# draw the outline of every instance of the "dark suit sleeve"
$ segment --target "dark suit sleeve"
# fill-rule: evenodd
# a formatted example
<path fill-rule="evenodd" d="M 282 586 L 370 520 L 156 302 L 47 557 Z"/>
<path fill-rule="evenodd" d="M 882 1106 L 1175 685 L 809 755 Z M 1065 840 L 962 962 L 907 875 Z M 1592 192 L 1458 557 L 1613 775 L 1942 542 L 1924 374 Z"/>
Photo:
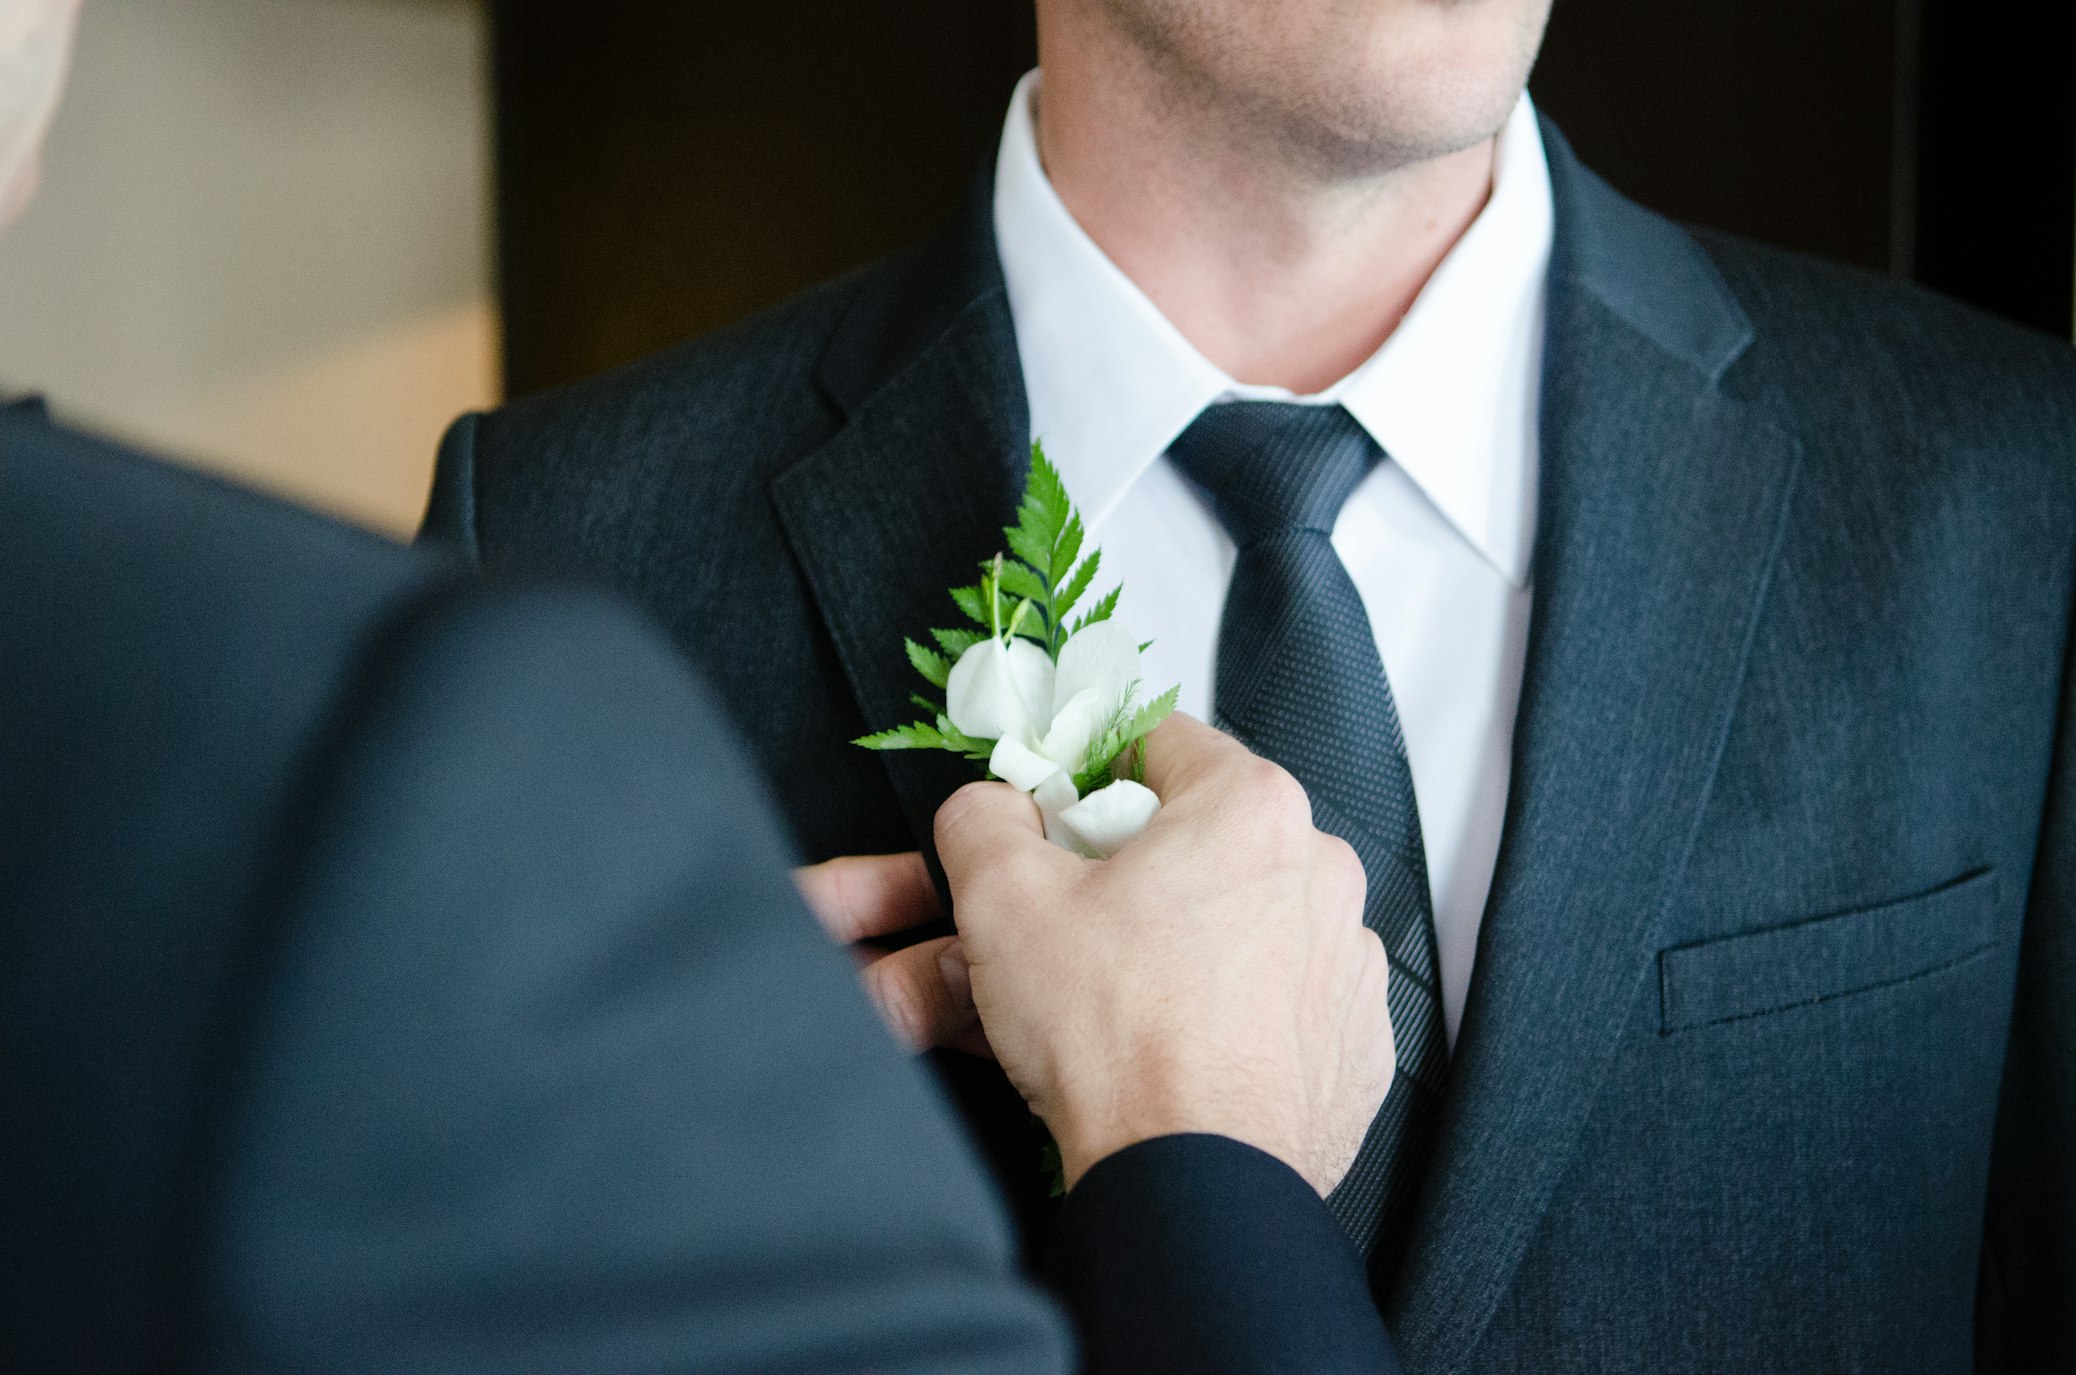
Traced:
<path fill-rule="evenodd" d="M 1978 1367 L 1986 1371 L 2034 1372 L 2076 1370 L 2076 643 L 2072 643 L 2070 664 L 2064 668 L 2062 711 L 2050 789 L 2021 945 L 2014 1008 L 1993 1152 L 1978 1308 Z"/>
<path fill-rule="evenodd" d="M 419 543 L 441 546 L 474 562 L 481 561 L 476 532 L 476 439 L 480 415 L 468 412 L 455 421 L 443 437 L 436 463 L 427 513 L 418 536 Z"/>
<path fill-rule="evenodd" d="M 883 1033 L 856 987 L 848 958 L 824 939 L 792 892 L 764 801 L 684 668 L 639 624 L 590 595 L 474 591 L 426 610 L 369 671 L 311 787 L 268 907 L 272 940 L 253 956 L 262 996 L 237 1036 L 201 1267 L 204 1368 L 306 1371 L 1062 1371 L 1070 1340 L 1050 1303 L 1017 1277 L 1002 1211 L 929 1085 Z"/>
<path fill-rule="evenodd" d="M 1318 1196 L 1294 1170 L 1261 1151 L 1220 1136 L 1187 1135 L 1161 1138 L 1123 1150 L 1092 1167 L 1063 1201 L 1049 1268 L 1052 1281 L 1074 1314 L 1087 1352 L 1086 1375 L 1187 1371 L 1199 1375 L 1266 1375 L 1270 1372 L 1395 1372 L 1398 1367 L 1369 1290 L 1361 1260 Z"/>

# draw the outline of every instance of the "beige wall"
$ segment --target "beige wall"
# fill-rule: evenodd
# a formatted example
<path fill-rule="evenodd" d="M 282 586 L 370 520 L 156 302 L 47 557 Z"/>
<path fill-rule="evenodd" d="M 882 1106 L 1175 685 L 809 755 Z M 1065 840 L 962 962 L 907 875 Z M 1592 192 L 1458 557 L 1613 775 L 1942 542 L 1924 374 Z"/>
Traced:
<path fill-rule="evenodd" d="M 50 144 L 43 193 L 27 218 L 0 238 L 0 391 L 44 390 L 64 417 L 135 440 L 395 533 L 411 530 L 422 511 L 436 438 L 449 418 L 494 399 L 496 331 L 490 288 L 489 148 L 483 17 L 469 0 L 86 0 L 76 73 Z"/>

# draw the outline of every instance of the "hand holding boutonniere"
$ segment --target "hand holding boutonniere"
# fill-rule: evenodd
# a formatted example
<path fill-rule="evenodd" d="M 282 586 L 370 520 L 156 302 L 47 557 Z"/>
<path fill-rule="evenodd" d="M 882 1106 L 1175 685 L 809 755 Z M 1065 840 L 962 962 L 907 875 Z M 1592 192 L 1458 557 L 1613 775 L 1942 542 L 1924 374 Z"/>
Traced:
<path fill-rule="evenodd" d="M 933 630 L 934 650 L 911 639 L 904 642 L 909 662 L 943 701 L 919 693 L 913 698 L 927 718 L 862 738 L 854 743 L 875 750 L 932 749 L 950 751 L 987 766 L 987 773 L 1034 796 L 1050 842 L 1092 858 L 1107 858 L 1145 829 L 1161 803 L 1144 784 L 1144 740 L 1175 708 L 1179 688 L 1147 701 L 1142 694 L 1141 644 L 1115 616 L 1121 589 L 1114 589 L 1073 617 L 1101 567 L 1099 549 L 1082 556 L 1086 528 L 1040 445 L 1034 444 L 1029 479 L 1015 525 L 1004 529 L 1008 549 L 983 563 L 977 584 L 950 589 L 950 597 L 971 627 Z"/>

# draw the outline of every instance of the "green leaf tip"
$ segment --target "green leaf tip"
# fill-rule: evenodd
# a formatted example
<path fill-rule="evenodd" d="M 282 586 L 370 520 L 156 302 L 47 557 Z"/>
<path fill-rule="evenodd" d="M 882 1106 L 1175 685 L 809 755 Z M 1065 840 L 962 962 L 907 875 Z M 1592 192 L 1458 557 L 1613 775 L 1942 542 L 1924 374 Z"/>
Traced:
<path fill-rule="evenodd" d="M 944 656 L 922 646 L 912 639 L 904 639 L 904 647 L 909 661 L 919 674 L 933 686 L 942 689 L 947 686 L 951 666 Z"/>
<path fill-rule="evenodd" d="M 863 748 L 881 751 L 920 749 L 944 749 L 950 747 L 941 734 L 933 727 L 920 723 L 913 723 L 855 739 L 852 743 Z"/>
<path fill-rule="evenodd" d="M 1116 587 L 1099 599 L 1089 612 L 1076 620 L 1070 633 L 1077 634 L 1088 627 L 1111 619 L 1116 609 L 1121 593 L 1121 587 Z"/>

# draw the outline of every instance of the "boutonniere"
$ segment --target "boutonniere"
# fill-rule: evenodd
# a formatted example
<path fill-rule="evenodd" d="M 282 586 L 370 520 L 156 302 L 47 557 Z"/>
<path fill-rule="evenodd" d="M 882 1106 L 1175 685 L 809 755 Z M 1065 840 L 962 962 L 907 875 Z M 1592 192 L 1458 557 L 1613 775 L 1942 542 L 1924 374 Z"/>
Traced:
<path fill-rule="evenodd" d="M 1141 644 L 1115 615 L 1122 588 L 1113 589 L 1074 616 L 1100 570 L 1101 550 L 1082 551 L 1087 528 L 1040 444 L 1033 443 L 1030 474 L 1015 525 L 1004 529 L 1007 548 L 981 564 L 978 583 L 950 589 L 950 598 L 970 626 L 930 631 L 935 648 L 905 639 L 907 660 L 942 700 L 916 693 L 924 719 L 858 739 L 855 744 L 874 750 L 944 749 L 987 766 L 987 774 L 1031 794 L 1042 812 L 1049 841 L 1093 858 L 1107 858 L 1141 832 L 1159 810 L 1159 801 L 1143 783 L 1145 738 L 1176 707 L 1179 687 L 1146 701 L 1142 695 Z"/>

